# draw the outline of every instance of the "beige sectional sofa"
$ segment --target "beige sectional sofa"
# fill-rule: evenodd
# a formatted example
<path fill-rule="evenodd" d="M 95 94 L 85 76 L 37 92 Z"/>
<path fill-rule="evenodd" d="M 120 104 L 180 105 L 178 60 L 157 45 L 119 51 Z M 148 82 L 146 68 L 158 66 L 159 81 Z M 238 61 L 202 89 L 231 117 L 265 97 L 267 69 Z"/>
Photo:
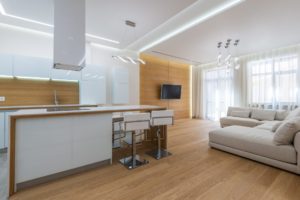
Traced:
<path fill-rule="evenodd" d="M 229 108 L 228 113 L 228 117 L 222 118 L 221 125 L 223 128 L 212 131 L 209 134 L 209 145 L 214 148 L 234 154 L 283 169 L 295 173 L 300 174 L 300 108 L 290 113 L 281 111 L 259 110 L 259 113 L 255 108 L 253 119 L 253 109 L 243 108 Z M 288 135 L 288 137 L 292 137 L 289 143 L 282 145 L 274 142 L 274 138 L 278 131 L 291 129 L 291 126 L 294 132 L 293 135 Z M 246 112 L 240 113 L 233 113 L 234 116 L 231 116 L 233 111 L 249 111 L 249 117 Z M 296 126 L 292 127 L 290 121 L 294 119 L 297 119 Z"/>
<path fill-rule="evenodd" d="M 222 128 L 229 126 L 236 125 L 244 126 L 249 127 L 255 127 L 262 124 L 269 122 L 273 123 L 275 122 L 282 121 L 288 116 L 289 112 L 290 111 L 282 110 L 268 110 L 249 108 L 234 107 L 230 107 L 228 108 L 227 117 L 220 118 L 220 123 Z"/>

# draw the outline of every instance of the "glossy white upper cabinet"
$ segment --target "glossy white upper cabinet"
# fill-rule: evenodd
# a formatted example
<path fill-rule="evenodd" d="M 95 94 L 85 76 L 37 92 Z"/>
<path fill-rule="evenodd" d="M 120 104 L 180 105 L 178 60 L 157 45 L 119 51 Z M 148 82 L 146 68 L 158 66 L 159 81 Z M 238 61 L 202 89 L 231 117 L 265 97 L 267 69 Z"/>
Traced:
<path fill-rule="evenodd" d="M 81 72 L 76 71 L 72 71 L 57 69 L 52 68 L 50 73 L 51 75 L 50 74 L 51 79 L 69 80 L 80 80 L 81 78 Z"/>
<path fill-rule="evenodd" d="M 97 80 L 105 78 L 105 68 L 103 66 L 88 64 L 82 71 L 82 80 Z"/>
<path fill-rule="evenodd" d="M 14 68 L 14 74 L 15 76 L 32 77 L 45 78 L 49 78 L 50 76 L 50 70 L 52 67 L 53 63 L 50 59 L 33 57 L 25 56 L 14 56 L 14 60 L 13 64 Z"/>
<path fill-rule="evenodd" d="M 85 67 L 85 0 L 54 0 L 54 63 L 57 68 L 65 69 L 70 70 L 78 70 L 80 71 L 82 67 Z"/>
<path fill-rule="evenodd" d="M 85 104 L 105 104 L 106 102 L 106 72 L 104 67 L 102 66 L 88 64 L 82 71 L 82 81 L 80 81 L 80 103 Z"/>
<path fill-rule="evenodd" d="M 80 103 L 83 104 L 106 104 L 106 80 L 104 76 L 103 78 L 94 80 L 82 81 L 80 81 Z"/>
<path fill-rule="evenodd" d="M 129 73 L 127 68 L 117 68 L 113 70 L 112 82 L 113 90 L 112 100 L 114 104 L 128 104 L 129 102 Z"/>
<path fill-rule="evenodd" d="M 13 57 L 12 55 L 4 54 L 0 54 L 0 75 L 12 76 L 13 74 Z"/>

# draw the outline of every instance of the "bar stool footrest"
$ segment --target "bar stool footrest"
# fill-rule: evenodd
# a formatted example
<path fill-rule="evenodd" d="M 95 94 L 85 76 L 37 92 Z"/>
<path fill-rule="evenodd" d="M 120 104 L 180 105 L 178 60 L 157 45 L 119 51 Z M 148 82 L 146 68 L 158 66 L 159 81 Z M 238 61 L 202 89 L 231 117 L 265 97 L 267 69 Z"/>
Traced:
<path fill-rule="evenodd" d="M 136 155 L 136 163 L 134 167 L 133 162 L 132 156 L 131 156 L 124 158 L 120 159 L 119 162 L 124 165 L 127 169 L 133 169 L 144 165 L 149 163 L 150 162 L 144 159 L 141 159 L 139 155 Z"/>
<path fill-rule="evenodd" d="M 171 154 L 171 153 L 163 149 L 159 150 L 155 150 L 147 152 L 145 153 L 148 155 L 158 160 L 162 158 L 167 157 L 173 154 Z"/>

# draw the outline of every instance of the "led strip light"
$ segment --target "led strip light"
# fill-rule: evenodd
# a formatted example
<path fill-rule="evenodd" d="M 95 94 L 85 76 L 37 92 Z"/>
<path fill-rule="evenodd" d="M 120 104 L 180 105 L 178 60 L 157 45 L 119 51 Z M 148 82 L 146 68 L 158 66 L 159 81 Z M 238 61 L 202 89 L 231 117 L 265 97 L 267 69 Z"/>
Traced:
<path fill-rule="evenodd" d="M 38 21 L 26 18 L 21 17 L 14 15 L 8 14 L 5 10 L 3 6 L 0 1 L 0 13 L 4 16 L 20 20 L 24 21 L 41 25 L 53 28 L 54 26 L 54 25 Z M 120 42 L 115 40 L 110 39 L 98 36 L 92 34 L 86 33 L 86 36 L 92 38 L 101 40 L 112 43 L 116 44 L 120 44 Z"/>

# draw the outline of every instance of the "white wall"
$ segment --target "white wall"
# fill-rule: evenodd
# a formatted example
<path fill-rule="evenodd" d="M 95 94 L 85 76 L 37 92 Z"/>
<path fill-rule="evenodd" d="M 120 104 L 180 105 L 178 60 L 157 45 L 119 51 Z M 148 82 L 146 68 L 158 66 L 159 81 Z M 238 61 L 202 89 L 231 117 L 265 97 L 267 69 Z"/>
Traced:
<path fill-rule="evenodd" d="M 116 70 L 121 69 L 127 69 L 129 73 L 129 104 L 139 104 L 139 65 L 125 64 L 121 63 L 112 59 L 112 55 L 116 54 L 119 52 L 112 49 L 109 49 L 87 44 L 87 64 L 91 64 L 94 66 L 101 67 L 100 71 L 104 71 L 106 75 L 105 79 L 106 85 L 106 103 L 109 104 L 113 103 L 112 99 L 113 89 L 112 85 L 113 78 L 112 74 L 114 69 Z M 21 55 L 37 57 L 48 58 L 53 59 L 53 38 L 50 36 L 38 34 L 0 26 L 0 53 Z M 101 81 L 94 81 L 94 88 L 98 88 L 97 84 L 101 83 Z M 94 91 L 87 91 L 90 92 L 96 92 Z M 87 88 L 92 88 L 90 87 L 84 87 Z"/>

